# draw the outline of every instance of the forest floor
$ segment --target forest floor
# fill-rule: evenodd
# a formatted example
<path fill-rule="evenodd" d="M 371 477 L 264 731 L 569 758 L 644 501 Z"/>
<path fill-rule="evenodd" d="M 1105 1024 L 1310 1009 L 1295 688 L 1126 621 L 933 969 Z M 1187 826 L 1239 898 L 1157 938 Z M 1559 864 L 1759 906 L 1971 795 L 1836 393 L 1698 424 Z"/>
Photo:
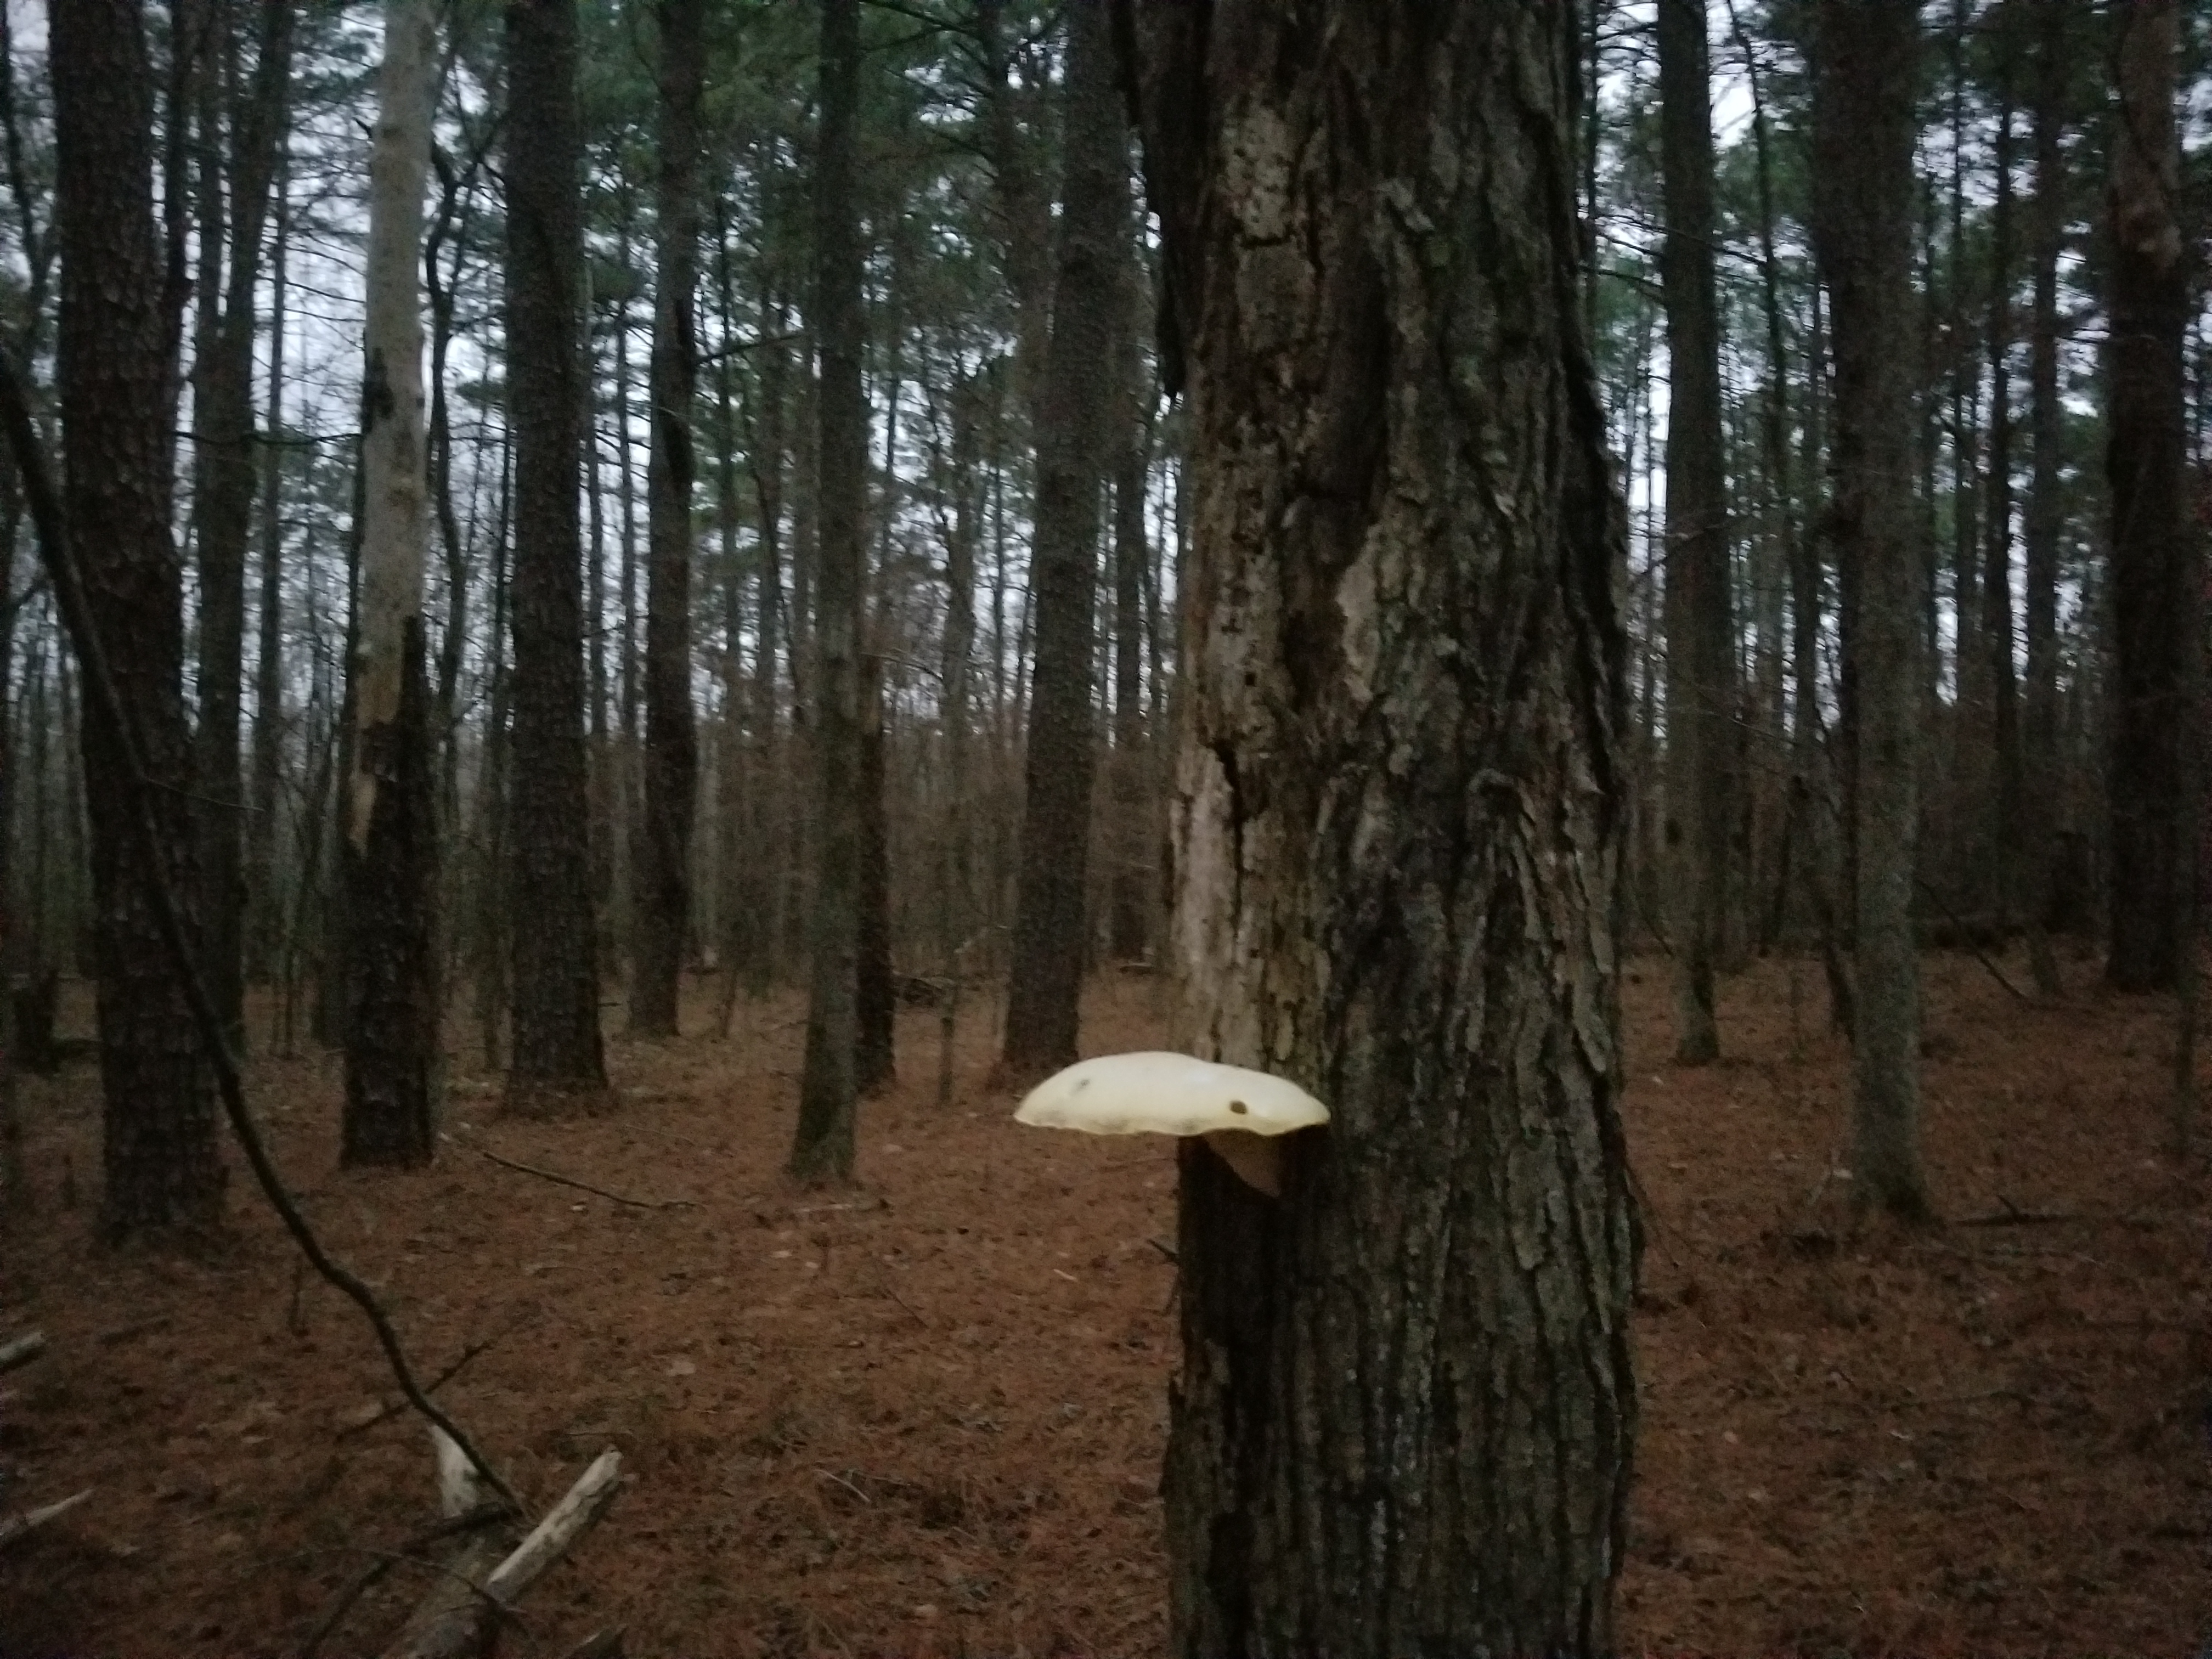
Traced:
<path fill-rule="evenodd" d="M 859 1188 L 805 1193 L 782 1181 L 802 1032 L 795 997 L 740 1008 L 730 1042 L 610 1042 L 621 1111 L 559 1126 L 499 1118 L 494 1081 L 456 1058 L 449 1146 L 422 1175 L 337 1171 L 337 1067 L 328 1055 L 254 1061 L 250 1091 L 324 1237 L 378 1288 L 427 1374 L 483 1346 L 440 1394 L 533 1504 L 550 1504 L 600 1449 L 619 1447 L 632 1481 L 599 1528 L 525 1602 L 518 1652 L 557 1656 L 594 1628 L 624 1626 L 633 1659 L 724 1656 L 1157 1656 L 1164 1650 L 1165 1584 L 1156 1485 L 1173 1364 L 1173 1153 L 1165 1145 L 1021 1131 L 988 1077 L 988 1020 L 963 1034 L 950 1106 L 938 1106 L 935 1015 L 907 1014 L 897 1088 L 862 1110 Z M 2054 1006 L 2018 1003 L 1967 957 L 1928 963 L 1926 1143 L 1945 1227 L 1917 1236 L 1848 1227 L 1844 1048 L 1828 1034 L 1816 969 L 1768 962 L 1728 984 L 1721 1025 L 1732 1057 L 1700 1071 L 1669 1063 L 1665 963 L 1639 963 L 1628 986 L 1631 1148 L 1650 1212 L 1638 1338 L 1643 1407 L 1631 1553 L 1620 1590 L 1624 1649 L 1654 1655 L 2184 1655 L 2212 1630 L 2212 1449 L 2207 1443 L 2211 1214 L 2203 1179 L 2166 1158 L 2171 1005 L 2106 996 L 2083 961 Z M 337 1591 L 417 1534 L 432 1512 L 431 1458 L 421 1428 L 401 1413 L 364 1423 L 392 1389 L 361 1319 L 295 1260 L 241 1170 L 234 1178 L 234 1236 L 207 1260 L 95 1249 L 97 1080 L 85 1064 L 26 1088 L 33 1208 L 0 1233 L 0 1339 L 38 1327 L 49 1350 L 0 1381 L 0 1508 L 12 1510 L 92 1487 L 90 1502 L 0 1558 L 0 1655 L 293 1655 Z M 1112 975 L 1093 992 L 1084 1032 L 1092 1052 L 1154 1045 L 1162 1029 L 1158 982 Z M 404 1562 L 357 1603 L 324 1653 L 373 1653 L 429 1580 Z M 659 1206 L 621 1203 L 501 1165 L 488 1152 Z M 712 984 L 700 983 L 688 1018 L 709 1029 Z M 90 1019 L 76 987 L 64 1029 Z"/>

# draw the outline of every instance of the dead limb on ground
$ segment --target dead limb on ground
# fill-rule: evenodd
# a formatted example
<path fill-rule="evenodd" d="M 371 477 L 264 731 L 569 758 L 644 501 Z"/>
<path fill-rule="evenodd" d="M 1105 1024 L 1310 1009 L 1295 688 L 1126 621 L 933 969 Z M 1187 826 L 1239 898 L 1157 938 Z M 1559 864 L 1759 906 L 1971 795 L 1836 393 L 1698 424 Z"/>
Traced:
<path fill-rule="evenodd" d="M 77 1508 L 90 1498 L 93 1489 L 88 1488 L 55 1503 L 0 1517 L 0 1551 L 4 1551 L 39 1528 Z"/>
<path fill-rule="evenodd" d="M 514 1620 L 515 1605 L 544 1571 L 564 1556 L 601 1516 L 620 1488 L 620 1454 L 611 1448 L 592 1463 L 556 1506 L 518 1544 L 502 1556 L 500 1537 L 483 1534 L 471 1540 L 443 1567 L 438 1582 L 418 1607 L 397 1639 L 384 1650 L 384 1659 L 457 1659 L 482 1651 L 495 1620 Z M 433 1433 L 438 1455 L 441 1510 L 450 1519 L 478 1506 L 482 1490 L 477 1472 L 441 1434 Z"/>
<path fill-rule="evenodd" d="M 28 1363 L 44 1352 L 47 1342 L 41 1331 L 34 1329 L 0 1343 L 0 1373 Z"/>
<path fill-rule="evenodd" d="M 663 1210 L 698 1206 L 694 1200 L 647 1200 L 623 1195 L 573 1177 L 502 1156 L 478 1145 L 471 1145 L 471 1149 L 491 1162 L 517 1172 L 531 1175 L 557 1184 L 605 1198 L 617 1204 L 637 1208 Z"/>

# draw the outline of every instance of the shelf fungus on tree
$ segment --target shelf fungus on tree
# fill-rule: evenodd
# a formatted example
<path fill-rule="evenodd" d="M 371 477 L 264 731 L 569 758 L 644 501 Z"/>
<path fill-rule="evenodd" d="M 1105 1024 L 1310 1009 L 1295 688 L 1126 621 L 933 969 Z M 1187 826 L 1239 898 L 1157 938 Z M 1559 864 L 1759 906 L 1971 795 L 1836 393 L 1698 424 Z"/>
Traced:
<path fill-rule="evenodd" d="M 1279 1195 L 1279 1149 L 1274 1137 L 1328 1122 L 1328 1109 L 1292 1082 L 1269 1074 L 1170 1052 L 1141 1052 L 1089 1059 L 1057 1073 L 1029 1092 L 1014 1115 L 1019 1123 L 1102 1134 L 1154 1133 L 1200 1137 L 1249 1186 L 1272 1197 Z"/>

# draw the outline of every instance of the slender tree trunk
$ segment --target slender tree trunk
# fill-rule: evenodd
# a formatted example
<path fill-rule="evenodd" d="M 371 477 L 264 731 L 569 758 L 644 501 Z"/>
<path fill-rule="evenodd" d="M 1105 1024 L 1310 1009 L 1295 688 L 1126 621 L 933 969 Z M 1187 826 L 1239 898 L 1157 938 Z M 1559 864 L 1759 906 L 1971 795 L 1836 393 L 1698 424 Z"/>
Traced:
<path fill-rule="evenodd" d="M 2012 171 L 2014 122 L 2009 35 L 1999 40 L 2000 109 L 1995 153 L 1996 180 L 1990 247 L 1991 285 L 1988 343 L 1990 379 L 1985 552 L 1982 583 L 1982 637 L 1988 660 L 1986 674 L 1990 695 L 1991 787 L 1981 806 L 1984 842 L 1990 854 L 1991 919 L 2001 931 L 2008 931 L 2017 909 L 2021 777 L 2012 585 L 2012 413 L 2009 372 L 2012 342 Z"/>
<path fill-rule="evenodd" d="M 649 389 L 651 443 L 648 467 L 650 561 L 646 641 L 644 795 L 641 831 L 633 860 L 635 927 L 630 1025 L 636 1034 L 674 1036 L 678 1028 L 678 997 L 690 910 L 690 847 L 696 788 L 697 744 L 690 684 L 690 621 L 696 350 L 693 332 L 700 219 L 698 189 L 705 0 L 664 0 L 659 7 L 661 120 L 657 193 L 658 267 Z"/>
<path fill-rule="evenodd" d="M 92 612 L 152 783 L 148 802 L 171 880 L 190 924 L 198 921 L 198 874 L 190 813 L 191 748 L 183 707 L 181 569 L 171 531 L 171 346 L 152 197 L 152 83 L 140 0 L 64 0 L 47 14 L 57 152 L 56 232 L 62 260 L 58 370 L 65 459 L 65 504 Z M 174 1225 L 205 1225 L 220 1217 L 225 1179 L 214 1108 L 196 1033 L 156 923 L 151 895 L 155 875 L 125 825 L 136 805 L 114 735 L 87 720 L 82 738 L 97 925 L 94 933 L 104 1111 L 102 1233 L 112 1241 Z"/>
<path fill-rule="evenodd" d="M 1734 794 L 1735 669 L 1718 318 L 1714 276 L 1713 156 L 1705 0 L 1659 0 L 1658 32 L 1668 232 L 1662 253 L 1670 370 L 1667 484 L 1668 756 L 1666 838 L 1675 869 L 1676 1060 L 1703 1065 L 1719 1058 L 1714 976 L 1723 939 Z"/>
<path fill-rule="evenodd" d="M 440 1023 L 436 964 L 437 845 L 422 599 L 428 521 L 419 263 L 431 139 L 434 32 L 428 0 L 387 0 L 379 118 L 372 152 L 362 455 L 365 482 L 361 618 L 352 671 L 355 743 L 341 810 L 343 871 L 351 927 L 342 1164 L 419 1166 L 431 1162 L 435 1146 L 435 1079 Z"/>
<path fill-rule="evenodd" d="M 1041 399 L 1034 551 L 1036 672 L 1024 763 L 1024 793 L 1003 1063 L 1014 1076 L 1043 1073 L 1075 1060 L 1080 991 L 1087 945 L 1085 881 L 1097 738 L 1092 695 L 1095 595 L 1103 411 L 1111 397 L 1115 317 L 1128 223 L 1125 121 L 1116 87 L 1109 22 L 1103 8 L 1083 5 L 1069 11 L 1070 41 L 1066 76 L 1066 182 L 1053 320 Z"/>
<path fill-rule="evenodd" d="M 585 368 L 580 353 L 582 275 L 575 0 L 511 0 L 505 11 L 509 82 L 507 126 L 508 368 L 515 455 L 510 812 L 512 990 L 509 1107 L 530 1112 L 600 1105 L 608 1099 L 599 1018 L 595 925 L 592 902 L 578 509 Z"/>
<path fill-rule="evenodd" d="M 1015 309 L 1015 393 L 1041 440 L 1046 423 L 1042 412 L 1052 303 L 1051 219 L 1049 194 L 1040 179 L 1019 117 L 1018 100 L 1033 94 L 1013 87 L 1005 39 L 1005 0 L 975 0 L 975 26 L 984 64 L 983 135 L 992 168 L 994 198 L 1003 222 L 1006 269 Z"/>
<path fill-rule="evenodd" d="M 2185 946 L 2179 911 L 2196 838 L 2185 816 L 2183 771 L 2187 653 L 2198 647 L 2196 538 L 2186 506 L 2184 338 L 2190 311 L 2190 253 L 2176 216 L 2180 173 L 2174 108 L 2179 50 L 2179 0 L 2141 0 L 2113 9 L 2120 102 L 2112 141 L 2110 227 L 2107 473 L 2112 508 L 2112 733 L 2108 769 L 2111 821 L 2111 932 L 2106 977 L 2116 990 L 2141 992 L 2172 987 Z"/>
<path fill-rule="evenodd" d="M 1621 526 L 1582 325 L 1575 198 L 1578 27 L 1571 6 L 1355 0 L 1314 11 L 1217 9 L 1147 0 L 1134 21 L 1149 182 L 1190 374 L 1195 507 L 1186 612 L 1193 627 L 1176 793 L 1178 1039 L 1198 1053 L 1285 1073 L 1329 1103 L 1332 1121 L 1288 1143 L 1279 1200 L 1249 1189 L 1200 1142 L 1184 1143 L 1179 1211 L 1183 1368 L 1172 1401 L 1164 1492 L 1176 1655 L 1600 1655 L 1613 1652 L 1612 1589 L 1626 1551 L 1626 1470 L 1636 1407 L 1626 1326 L 1638 1248 L 1620 1121 L 1616 908 L 1625 805 Z"/>
<path fill-rule="evenodd" d="M 251 773 L 245 857 L 245 881 L 249 921 L 246 947 L 246 973 L 254 982 L 266 982 L 275 969 L 283 909 L 276 859 L 279 793 L 283 780 L 284 677 L 283 617 L 283 409 L 288 277 L 288 168 L 282 168 L 276 187 L 267 414 L 262 445 L 261 551 L 258 614 L 254 716 L 250 745 Z"/>
<path fill-rule="evenodd" d="M 1969 321 L 1969 259 L 1965 227 L 1967 149 L 1966 137 L 1966 40 L 1972 27 L 1968 0 L 1954 0 L 1948 33 L 1950 169 L 1947 314 L 1939 319 L 1935 301 L 1937 267 L 1932 216 L 1929 229 L 1923 313 L 1931 359 L 1940 338 L 1950 361 L 1952 617 L 1955 630 L 1950 756 L 1954 867 L 1970 908 L 1979 908 L 1988 894 L 1986 854 L 1978 807 L 1986 796 L 1990 695 L 1986 677 L 1989 658 L 1982 638 L 1980 495 L 1981 380 Z M 1929 683 L 1929 708 L 1939 708 L 1934 683 L 1940 676 L 1940 655 L 1934 642 L 1938 607 L 1930 548 L 1931 580 L 1922 588 L 1931 644 L 1921 660 Z M 1927 421 L 1926 482 L 1921 495 L 1932 534 L 1936 520 L 1935 458 L 1938 428 Z"/>
<path fill-rule="evenodd" d="M 859 0 L 821 0 L 821 87 L 815 173 L 816 237 L 813 327 L 820 359 L 816 503 L 820 520 L 814 646 L 817 868 L 811 932 L 811 985 L 799 1118 L 788 1171 L 801 1181 L 848 1180 L 854 1170 L 857 1071 L 856 978 L 861 873 L 860 833 L 854 801 L 860 785 L 862 738 L 859 653 L 866 535 L 868 419 L 864 386 L 863 255 L 854 177 L 860 67 Z"/>
<path fill-rule="evenodd" d="M 2061 482 L 2063 412 L 2059 404 L 2057 270 L 2068 216 L 2066 167 L 2063 149 L 2069 69 L 2067 0 L 2037 0 L 2033 131 L 2037 190 L 2033 216 L 2033 312 L 2031 327 L 2031 434 L 2033 467 L 2026 518 L 2024 601 L 2027 678 L 2023 738 L 2022 847 L 2028 880 L 2025 905 L 2032 968 L 2039 994 L 2055 997 L 2062 987 L 2048 930 L 2058 783 L 2057 607 L 2059 544 L 2065 511 Z"/>
<path fill-rule="evenodd" d="M 859 793 L 852 809 L 860 816 L 860 837 L 855 998 L 855 1088 L 860 1096 L 871 1096 L 889 1086 L 895 1078 L 896 1003 L 890 921 L 890 889 L 887 812 L 887 738 L 881 682 L 883 665 L 880 657 L 871 655 L 866 659 L 859 766 Z"/>
<path fill-rule="evenodd" d="M 242 1041 L 244 878 L 241 816 L 240 694 L 245 611 L 245 572 L 256 486 L 252 385 L 263 230 L 286 134 L 294 8 L 291 0 L 263 0 L 252 91 L 235 118 L 229 169 L 228 265 L 218 315 L 210 294 L 204 297 L 212 327 L 204 333 L 204 359 L 196 367 L 195 436 L 201 489 L 193 510 L 199 566 L 199 720 L 197 740 L 203 882 L 203 958 L 211 994 L 234 1042 Z M 214 167 L 221 153 L 212 131 L 203 130 L 203 167 Z"/>
<path fill-rule="evenodd" d="M 939 1079 L 940 1103 L 950 1098 L 951 1025 L 967 969 L 966 951 L 975 916 L 970 803 L 972 696 L 970 684 L 975 630 L 975 550 L 981 527 L 979 454 L 986 375 L 994 393 L 1000 369 L 996 360 L 975 376 L 961 378 L 951 390 L 951 486 L 955 500 L 945 547 L 946 609 L 941 643 L 939 736 L 943 763 L 943 860 L 939 873 L 941 972 L 948 982 L 943 1017 L 947 1024 Z"/>
<path fill-rule="evenodd" d="M 1150 431 L 1147 410 L 1151 384 L 1139 344 L 1150 296 L 1133 228 L 1124 238 L 1123 296 L 1116 344 L 1118 442 L 1115 445 L 1113 546 L 1114 639 L 1113 811 L 1109 938 L 1113 955 L 1127 962 L 1149 954 L 1155 836 L 1146 807 L 1148 735 L 1142 689 L 1146 639 L 1143 594 L 1150 554 L 1146 513 Z"/>
<path fill-rule="evenodd" d="M 1844 576 L 1844 633 L 1857 970 L 1853 1075 L 1855 1201 L 1914 1220 L 1930 1213 L 1919 1150 L 1919 983 L 1912 917 L 1923 693 L 1922 603 L 1928 573 L 1912 523 L 1911 392 L 1897 319 L 1911 313 L 1913 113 L 1919 28 L 1915 0 L 1819 0 L 1814 98 L 1815 251 L 1832 298 L 1836 387 L 1833 529 Z"/>

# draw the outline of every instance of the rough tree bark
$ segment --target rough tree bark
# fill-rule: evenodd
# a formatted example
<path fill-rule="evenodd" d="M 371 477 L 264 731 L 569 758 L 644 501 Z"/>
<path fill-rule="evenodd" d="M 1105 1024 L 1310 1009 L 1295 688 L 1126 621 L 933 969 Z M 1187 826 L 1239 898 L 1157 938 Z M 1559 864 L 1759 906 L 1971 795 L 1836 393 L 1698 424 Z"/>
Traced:
<path fill-rule="evenodd" d="M 1103 441 L 1112 395 L 1114 322 L 1128 227 L 1126 118 L 1117 88 L 1109 21 L 1103 5 L 1071 7 L 1065 82 L 1065 185 L 1052 325 L 1040 398 L 1033 572 L 1036 653 L 1024 768 L 1024 792 L 1002 1061 L 1014 1076 L 1043 1073 L 1075 1060 L 1081 983 L 1087 955 L 1086 868 L 1097 736 L 1093 709 L 1096 577 Z"/>
<path fill-rule="evenodd" d="M 341 859 L 350 924 L 342 1164 L 422 1166 L 434 1158 L 440 1021 L 437 963 L 438 856 L 422 595 L 428 526 L 419 265 L 433 124 L 434 28 L 428 0 L 386 0 L 379 112 L 371 157 L 362 465 L 364 471 L 360 614 L 351 672 L 355 734 L 342 807 Z"/>
<path fill-rule="evenodd" d="M 172 538 L 171 343 L 164 265 L 152 204 L 152 82 L 140 0 L 64 0 L 47 14 L 57 153 L 56 231 L 61 261 L 58 371 L 65 460 L 64 499 L 89 605 L 153 784 L 149 799 L 173 885 L 189 921 L 197 919 L 198 874 L 191 820 L 191 755 L 181 690 L 183 635 L 180 561 Z M 97 926 L 94 947 L 104 1109 L 102 1231 L 111 1241 L 173 1225 L 201 1226 L 220 1217 L 224 1182 L 214 1104 L 192 1022 L 161 940 L 151 899 L 152 877 L 125 826 L 133 807 L 122 757 L 94 720 L 83 721 L 82 739 Z"/>
<path fill-rule="evenodd" d="M 1708 1064 L 1719 1057 L 1715 979 L 1726 913 L 1735 751 L 1735 660 L 1717 309 L 1714 270 L 1715 221 L 1706 8 L 1704 0 L 1660 0 L 1657 20 L 1667 230 L 1662 253 L 1670 369 L 1666 476 L 1667 757 L 1665 839 L 1674 863 L 1676 1060 L 1685 1064 Z"/>
<path fill-rule="evenodd" d="M 1848 799 L 1854 845 L 1856 971 L 1853 1060 L 1854 1201 L 1911 1219 L 1929 1211 L 1918 1145 L 1919 982 L 1912 919 L 1923 691 L 1922 616 L 1929 572 L 1913 525 L 1913 402 L 1899 319 L 1911 314 L 1914 102 L 1920 29 L 1915 0 L 1820 0 L 1814 43 L 1814 252 L 1831 295 L 1835 395 L 1831 529 L 1843 577 Z"/>
<path fill-rule="evenodd" d="M 861 872 L 860 824 L 854 804 L 860 785 L 862 735 L 860 640 L 865 549 L 869 419 L 864 386 L 863 257 L 854 176 L 860 52 L 858 0 L 822 0 L 820 114 L 815 161 L 815 287 L 812 324 L 819 356 L 815 500 L 819 516 L 813 666 L 817 857 L 812 924 L 810 1003 L 798 1123 L 787 1170 L 799 1180 L 848 1180 L 853 1173 L 857 1087 L 856 1002 Z"/>
<path fill-rule="evenodd" d="M 578 487 L 583 436 L 582 276 L 575 0 L 508 0 L 505 13 L 509 95 L 506 123 L 507 361 L 514 457 L 509 824 L 512 919 L 511 1053 L 506 1097 L 510 1109 L 539 1112 L 599 1106 L 608 1097 L 599 1018 L 595 918 L 591 897 Z"/>
<path fill-rule="evenodd" d="M 701 214 L 698 194 L 705 0 L 664 0 L 659 8 L 660 99 L 656 216 L 658 243 L 654 318 L 649 373 L 649 565 L 646 630 L 643 809 L 635 852 L 631 1030 L 639 1035 L 674 1036 L 678 1030 L 678 993 L 690 917 L 690 848 L 696 788 L 697 744 L 690 684 L 690 623 L 696 352 L 693 329 Z"/>
<path fill-rule="evenodd" d="M 2195 845 L 2182 794 L 2187 652 L 2198 648 L 2196 538 L 2186 502 L 2184 341 L 2190 313 L 2188 251 L 2176 216 L 2181 162 L 2174 112 L 2179 48 L 2179 0 L 2140 0 L 2113 9 L 2119 100 L 2113 134 L 2109 211 L 2108 479 L 2112 507 L 2112 731 L 2108 773 L 2111 825 L 2109 981 L 2116 990 L 2141 992 L 2172 987 L 2185 943 L 2180 924 Z"/>
<path fill-rule="evenodd" d="M 1183 1370 L 1173 1396 L 1165 1480 L 1174 1653 L 1190 1656 L 1609 1653 L 1635 1405 L 1626 1326 L 1638 1245 L 1620 1120 L 1616 915 L 1625 817 L 1623 539 L 1582 319 L 1575 200 L 1577 32 L 1573 8 L 1498 0 L 1144 0 L 1132 9 L 1150 188 L 1190 378 L 1194 514 L 1185 584 L 1189 653 L 1174 811 L 1179 1041 L 1197 1053 L 1287 1074 L 1330 1103 L 1333 1121 L 1289 1146 L 1280 1201 L 1255 1194 L 1201 1144 L 1186 1143 L 1180 1180 Z"/>

